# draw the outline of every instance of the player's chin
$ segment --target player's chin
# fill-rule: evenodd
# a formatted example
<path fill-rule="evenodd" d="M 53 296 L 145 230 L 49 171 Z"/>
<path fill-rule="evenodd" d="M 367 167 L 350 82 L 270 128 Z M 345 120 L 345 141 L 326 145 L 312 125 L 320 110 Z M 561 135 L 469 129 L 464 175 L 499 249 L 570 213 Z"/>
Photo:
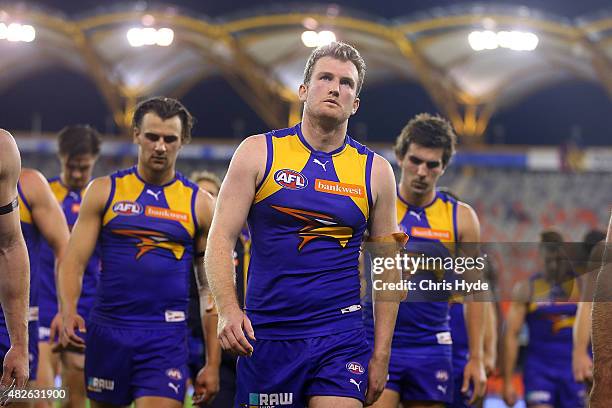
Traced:
<path fill-rule="evenodd" d="M 151 159 L 149 162 L 151 169 L 158 171 L 164 170 L 168 168 L 169 167 L 168 162 L 167 160 Z"/>
<path fill-rule="evenodd" d="M 331 126 L 336 126 L 343 123 L 348 120 L 350 115 L 346 114 L 338 109 L 334 110 L 328 109 L 321 109 L 318 113 L 318 118 L 320 122 L 326 125 Z"/>

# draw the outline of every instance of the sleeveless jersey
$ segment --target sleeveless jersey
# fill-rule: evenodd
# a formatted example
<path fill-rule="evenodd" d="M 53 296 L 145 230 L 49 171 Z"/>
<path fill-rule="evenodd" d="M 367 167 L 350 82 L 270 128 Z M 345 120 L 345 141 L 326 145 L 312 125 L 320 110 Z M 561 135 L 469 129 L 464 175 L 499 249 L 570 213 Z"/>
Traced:
<path fill-rule="evenodd" d="M 41 236 L 39 231 L 34 224 L 30 205 L 24 195 L 20 183 L 18 183 L 18 197 L 20 221 L 23 236 L 27 247 L 30 269 L 30 285 L 29 312 L 28 321 L 38 321 L 39 317 L 39 309 L 38 305 L 39 291 L 39 278 L 38 273 L 39 267 L 38 258 L 38 254 L 40 247 Z M 0 307 L 0 324 L 4 326 L 6 325 L 4 314 Z"/>
<path fill-rule="evenodd" d="M 111 191 L 103 213 L 102 227 L 100 235 L 101 257 L 101 269 L 100 278 L 90 319 L 98 323 L 145 328 L 175 327 L 179 324 L 185 325 L 188 302 L 189 282 L 194 252 L 194 238 L 198 227 L 195 211 L 195 203 L 198 187 L 177 172 L 173 180 L 162 186 L 147 183 L 138 175 L 136 167 L 110 174 Z"/>
<path fill-rule="evenodd" d="M 425 207 L 415 207 L 403 200 L 398 191 L 397 207 L 397 216 L 400 230 L 408 234 L 410 238 L 405 247 L 405 251 L 412 256 L 449 257 L 453 255 L 457 231 L 456 215 L 457 211 L 457 201 L 443 192 L 437 191 L 434 200 Z M 412 290 L 408 294 L 410 300 L 400 303 L 392 345 L 394 347 L 403 347 L 452 344 L 449 325 L 449 304 L 450 292 L 444 291 L 439 292 Z M 419 287 L 419 282 L 423 280 L 436 282 L 451 277 L 452 271 L 439 271 L 419 270 L 410 280 Z M 369 338 L 373 339 L 373 311 L 371 301 L 366 301 L 364 314 Z"/>
<path fill-rule="evenodd" d="M 55 255 L 46 240 L 42 239 L 40 250 L 40 308 L 41 322 L 50 322 L 58 311 L 55 278 Z M 61 206 L 67 221 L 69 229 L 72 230 L 78 216 L 80 205 L 85 189 L 79 190 L 71 190 L 62 182 L 59 176 L 48 180 L 50 186 L 54 196 Z M 78 302 L 78 313 L 86 319 L 93 304 L 93 300 L 98 280 L 100 263 L 98 246 L 90 259 L 84 272 L 81 295 Z"/>
<path fill-rule="evenodd" d="M 526 321 L 529 332 L 529 342 L 527 346 L 527 359 L 534 359 L 571 366 L 572 350 L 572 329 L 575 317 L 579 295 L 573 291 L 578 287 L 573 280 L 566 282 L 562 285 L 551 284 L 545 280 L 541 274 L 537 274 L 530 278 L 531 301 L 528 305 L 528 312 L 526 316 Z"/>
<path fill-rule="evenodd" d="M 360 288 L 358 261 L 360 247 L 372 204 L 370 182 L 373 152 L 347 135 L 341 147 L 329 153 L 314 150 L 306 141 L 299 124 L 294 127 L 270 132 L 265 135 L 267 146 L 267 158 L 265 174 L 257 190 L 248 218 L 251 240 L 245 310 L 252 322 L 258 339 L 294 339 L 321 336 L 363 327 L 359 304 Z"/>

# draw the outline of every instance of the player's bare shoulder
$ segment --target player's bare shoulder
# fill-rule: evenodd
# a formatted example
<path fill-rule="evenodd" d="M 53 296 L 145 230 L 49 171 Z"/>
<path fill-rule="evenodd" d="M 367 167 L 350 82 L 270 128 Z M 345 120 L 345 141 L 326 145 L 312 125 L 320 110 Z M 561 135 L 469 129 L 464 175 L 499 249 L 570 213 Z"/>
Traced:
<path fill-rule="evenodd" d="M 19 181 L 23 188 L 32 189 L 40 188 L 42 185 L 47 184 L 46 178 L 44 176 L 41 172 L 35 169 L 29 168 L 23 168 L 20 173 Z"/>
<path fill-rule="evenodd" d="M 521 304 L 528 304 L 531 300 L 531 293 L 530 282 L 527 280 L 522 280 L 524 281 L 517 282 L 514 286 L 512 290 L 512 301 Z"/>
<path fill-rule="evenodd" d="M 89 209 L 98 212 L 102 212 L 109 198 L 111 192 L 112 186 L 111 178 L 108 176 L 104 176 L 93 179 L 86 188 L 81 207 L 81 211 Z"/>
<path fill-rule="evenodd" d="M 258 134 L 250 136 L 243 140 L 236 150 L 232 159 L 228 173 L 228 178 L 232 179 L 238 175 L 244 179 L 253 177 L 258 185 L 262 180 L 266 167 L 268 148 L 265 134 Z"/>
<path fill-rule="evenodd" d="M 475 210 L 468 204 L 461 201 L 457 201 L 457 216 L 458 240 L 461 242 L 480 242 L 480 223 Z"/>
<path fill-rule="evenodd" d="M 206 231 L 208 231 L 212 222 L 213 215 L 216 202 L 215 198 L 208 192 L 201 188 L 198 188 L 197 192 L 195 209 L 198 220 L 198 224 Z"/>
<path fill-rule="evenodd" d="M 20 157 L 16 142 L 10 133 L 0 128 L 0 179 L 4 179 L 10 176 L 17 176 L 21 165 Z"/>
<path fill-rule="evenodd" d="M 393 170 L 391 165 L 385 158 L 378 154 L 374 153 L 371 172 L 371 185 L 374 203 L 376 202 L 380 193 L 389 193 L 389 191 L 395 191 L 395 180 Z"/>

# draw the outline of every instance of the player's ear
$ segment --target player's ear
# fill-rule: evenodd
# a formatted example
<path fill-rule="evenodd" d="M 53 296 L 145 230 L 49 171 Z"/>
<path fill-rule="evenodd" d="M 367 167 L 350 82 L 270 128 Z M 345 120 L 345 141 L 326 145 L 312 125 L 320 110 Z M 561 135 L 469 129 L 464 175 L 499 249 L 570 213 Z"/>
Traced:
<path fill-rule="evenodd" d="M 137 139 L 140 132 L 140 129 L 137 127 L 133 127 L 132 131 L 133 143 L 136 144 L 137 144 Z"/>
<path fill-rule="evenodd" d="M 304 84 L 300 84 L 298 92 L 299 100 L 304 103 L 306 101 L 307 93 L 307 86 Z"/>
<path fill-rule="evenodd" d="M 403 157 L 400 156 L 399 153 L 396 152 L 395 155 L 396 162 L 399 168 L 400 167 L 401 169 L 402 165 Z"/>
<path fill-rule="evenodd" d="M 353 107 L 351 113 L 351 115 L 354 115 L 357 111 L 360 105 L 360 101 L 359 97 L 356 97 L 353 103 Z"/>

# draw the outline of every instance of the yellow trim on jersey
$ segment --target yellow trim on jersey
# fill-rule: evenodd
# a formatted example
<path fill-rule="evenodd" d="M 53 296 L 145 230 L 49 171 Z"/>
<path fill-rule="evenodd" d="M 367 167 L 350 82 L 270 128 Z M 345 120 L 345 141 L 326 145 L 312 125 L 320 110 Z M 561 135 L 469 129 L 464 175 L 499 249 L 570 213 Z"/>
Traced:
<path fill-rule="evenodd" d="M 29 224 L 33 224 L 33 220 L 31 212 L 25 204 L 20 194 L 18 194 L 19 213 L 21 222 Z"/>
<path fill-rule="evenodd" d="M 116 203 L 122 201 L 126 201 L 135 202 L 141 194 L 144 189 L 144 183 L 138 179 L 135 173 L 132 173 L 120 178 L 115 178 L 115 184 L 114 195 L 110 204 L 103 217 L 102 225 L 105 226 L 118 215 L 113 212 L 113 208 Z"/>
<path fill-rule="evenodd" d="M 367 155 L 359 153 L 356 148 L 347 144 L 340 154 L 334 155 L 332 158 L 337 177 L 340 183 L 359 186 L 363 186 L 364 190 L 362 195 L 354 194 L 348 195 L 351 199 L 361 211 L 367 221 L 369 214 L 369 206 L 367 194 L 365 193 L 366 185 L 366 167 Z"/>
<path fill-rule="evenodd" d="M 299 172 L 301 172 L 307 163 L 311 153 L 300 141 L 298 135 L 291 135 L 283 137 L 271 137 L 273 146 L 272 153 L 273 157 L 270 170 L 266 178 L 256 193 L 254 203 L 260 202 L 280 190 L 282 187 L 274 181 L 274 176 L 277 171 L 283 169 L 290 169 Z M 309 180 L 309 182 L 314 182 L 314 180 Z"/>
<path fill-rule="evenodd" d="M 456 238 L 454 235 L 453 210 L 453 205 L 451 201 L 445 202 L 438 198 L 435 203 L 425 209 L 425 214 L 431 230 L 448 232 L 448 235 L 444 236 L 446 234 L 439 234 L 439 242 L 450 242 L 454 243 Z"/>
<path fill-rule="evenodd" d="M 51 189 L 54 196 L 59 203 L 62 203 L 68 193 L 68 189 L 58 180 L 52 181 L 54 182 L 49 183 Z"/>
<path fill-rule="evenodd" d="M 178 180 L 176 182 L 164 188 L 164 193 L 169 209 L 174 212 L 178 212 L 190 215 L 184 220 L 177 220 L 185 229 L 192 238 L 195 236 L 195 224 L 191 206 L 194 190 Z"/>
<path fill-rule="evenodd" d="M 408 206 L 398 197 L 396 200 L 397 221 L 399 225 L 404 218 L 408 210 Z"/>
<path fill-rule="evenodd" d="M 538 302 L 549 302 L 550 298 L 551 286 L 547 281 L 541 278 L 533 280 L 532 292 L 528 310 L 531 312 L 535 311 L 538 307 Z M 576 279 L 570 279 L 561 284 L 565 293 L 569 294 L 568 298 L 562 302 L 573 303 L 580 302 L 580 289 Z"/>

